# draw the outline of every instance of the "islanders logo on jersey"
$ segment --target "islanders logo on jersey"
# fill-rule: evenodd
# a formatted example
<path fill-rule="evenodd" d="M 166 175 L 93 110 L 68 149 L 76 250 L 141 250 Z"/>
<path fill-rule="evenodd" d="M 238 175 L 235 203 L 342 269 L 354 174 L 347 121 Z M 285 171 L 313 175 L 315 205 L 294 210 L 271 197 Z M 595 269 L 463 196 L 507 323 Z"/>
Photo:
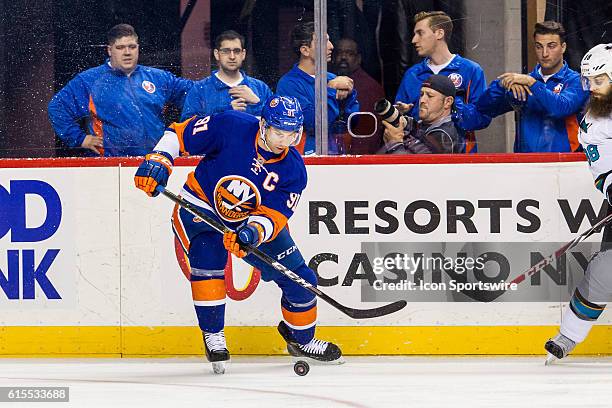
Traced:
<path fill-rule="evenodd" d="M 562 83 L 560 83 L 556 85 L 553 90 L 553 93 L 558 94 L 560 93 L 564 86 Z"/>
<path fill-rule="evenodd" d="M 147 92 L 151 94 L 155 92 L 156 88 L 154 84 L 152 82 L 145 80 L 142 83 L 142 88 Z"/>
<path fill-rule="evenodd" d="M 224 220 L 230 222 L 237 222 L 245 220 L 253 210 L 259 207 L 261 200 L 260 193 L 254 184 L 246 178 L 236 175 L 231 175 L 221 178 L 218 182 L 214 191 L 214 200 L 215 208 L 219 216 Z"/>
<path fill-rule="evenodd" d="M 448 77 L 453 83 L 456 88 L 459 88 L 461 85 L 463 81 L 463 80 L 462 76 L 458 73 L 451 73 Z"/>

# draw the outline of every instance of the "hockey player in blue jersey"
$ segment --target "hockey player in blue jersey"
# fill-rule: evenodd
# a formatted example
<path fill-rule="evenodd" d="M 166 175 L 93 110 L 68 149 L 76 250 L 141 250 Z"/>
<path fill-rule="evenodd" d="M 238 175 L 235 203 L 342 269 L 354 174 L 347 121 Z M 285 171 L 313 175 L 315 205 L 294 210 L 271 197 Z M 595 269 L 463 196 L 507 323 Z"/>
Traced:
<path fill-rule="evenodd" d="M 278 326 L 279 332 L 286 341 L 289 353 L 296 357 L 306 357 L 325 362 L 341 362 L 341 351 L 337 345 L 314 338 L 317 312 L 316 296 L 245 251 L 244 245 L 258 246 L 263 251 L 275 258 L 282 253 L 286 254 L 279 262 L 315 286 L 317 279 L 315 272 L 308 267 L 287 230 L 287 222 L 294 212 L 307 181 L 306 169 L 302 158 L 294 146 L 300 141 L 304 116 L 296 98 L 274 95 L 265 102 L 261 120 L 244 112 L 229 111 L 209 116 L 196 116 L 184 122 L 172 124 L 152 152 L 146 156 L 135 175 L 135 186 L 151 196 L 157 196 L 156 185 L 165 186 L 172 171 L 173 160 L 180 155 L 204 155 L 194 172 L 190 173 L 181 193 L 182 197 L 208 215 L 217 219 L 234 231 L 221 235 L 182 208 L 175 207 L 172 219 L 172 229 L 188 257 L 191 270 L 191 287 L 198 323 L 203 333 L 206 356 L 213 364 L 213 370 L 218 373 L 224 372 L 225 363 L 230 357 L 224 334 L 225 291 L 224 272 L 228 251 L 261 270 L 263 280 L 275 282 L 282 290 L 281 305 L 283 319 Z"/>

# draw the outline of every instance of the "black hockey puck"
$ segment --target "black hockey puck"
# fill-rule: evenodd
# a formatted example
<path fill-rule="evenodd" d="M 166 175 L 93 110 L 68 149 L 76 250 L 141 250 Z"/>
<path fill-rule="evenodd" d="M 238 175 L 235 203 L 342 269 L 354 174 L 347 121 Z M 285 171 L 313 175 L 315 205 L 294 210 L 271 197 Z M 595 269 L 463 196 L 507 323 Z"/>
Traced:
<path fill-rule="evenodd" d="M 297 361 L 294 365 L 294 371 L 297 375 L 302 376 L 303 376 L 307 375 L 310 369 L 309 365 L 306 361 L 300 360 L 301 361 Z"/>

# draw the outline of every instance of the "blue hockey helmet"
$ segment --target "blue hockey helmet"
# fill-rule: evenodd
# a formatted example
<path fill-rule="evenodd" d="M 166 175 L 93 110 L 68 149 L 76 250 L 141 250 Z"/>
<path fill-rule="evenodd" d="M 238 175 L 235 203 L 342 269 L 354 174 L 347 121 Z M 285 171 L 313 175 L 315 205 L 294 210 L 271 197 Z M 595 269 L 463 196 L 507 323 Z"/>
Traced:
<path fill-rule="evenodd" d="M 265 127 L 273 127 L 282 130 L 296 132 L 296 138 L 292 145 L 297 145 L 301 138 L 304 116 L 301 107 L 297 98 L 277 95 L 273 95 L 267 99 L 262 110 L 262 118 L 265 122 Z M 265 132 L 261 132 L 261 137 L 265 139 Z"/>

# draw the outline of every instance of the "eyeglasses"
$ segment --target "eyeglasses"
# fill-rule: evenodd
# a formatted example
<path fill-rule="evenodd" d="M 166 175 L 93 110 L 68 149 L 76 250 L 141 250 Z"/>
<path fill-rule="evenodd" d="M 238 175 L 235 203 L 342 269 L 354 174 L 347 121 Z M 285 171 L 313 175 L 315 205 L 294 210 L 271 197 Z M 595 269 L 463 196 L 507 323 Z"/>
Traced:
<path fill-rule="evenodd" d="M 242 53 L 243 51 L 243 49 L 239 48 L 222 48 L 218 50 L 220 51 L 219 52 L 224 55 L 229 55 L 232 53 L 236 55 Z"/>

